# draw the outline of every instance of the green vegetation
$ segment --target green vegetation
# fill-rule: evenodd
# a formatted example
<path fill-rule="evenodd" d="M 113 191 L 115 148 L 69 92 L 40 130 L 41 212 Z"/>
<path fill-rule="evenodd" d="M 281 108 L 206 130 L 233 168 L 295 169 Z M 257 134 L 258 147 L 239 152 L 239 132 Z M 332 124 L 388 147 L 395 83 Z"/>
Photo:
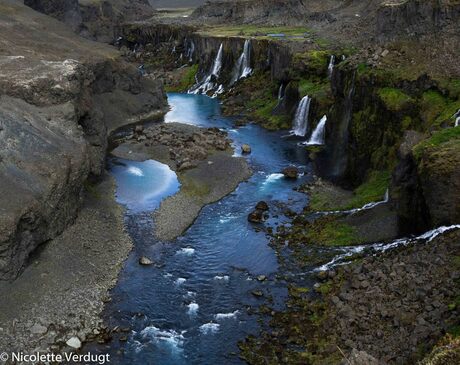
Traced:
<path fill-rule="evenodd" d="M 427 149 L 434 149 L 440 146 L 448 143 L 452 145 L 452 147 L 459 151 L 460 147 L 460 125 L 459 127 L 443 129 L 434 133 L 429 139 L 423 141 L 414 147 L 413 151 L 415 158 L 419 160 Z"/>
<path fill-rule="evenodd" d="M 460 100 L 456 100 L 458 101 L 452 101 L 447 103 L 445 107 L 437 117 L 432 124 L 434 128 L 440 128 L 446 125 L 452 126 L 455 122 L 453 116 L 460 108 Z"/>
<path fill-rule="evenodd" d="M 420 103 L 421 116 L 426 125 L 431 125 L 436 118 L 446 109 L 446 104 L 447 104 L 446 100 L 442 95 L 435 91 L 431 90 L 423 93 Z"/>
<path fill-rule="evenodd" d="M 336 191 L 331 191 L 327 189 L 320 189 L 314 190 L 311 194 L 309 208 L 312 211 L 326 211 L 345 210 L 357 208 L 360 208 L 368 203 L 383 200 L 385 193 L 389 186 L 391 175 L 389 171 L 373 171 L 368 176 L 365 182 L 354 190 L 351 197 L 347 196 Z"/>
<path fill-rule="evenodd" d="M 361 243 L 357 235 L 355 228 L 345 223 L 338 222 L 334 219 L 326 218 L 328 219 L 320 219 L 314 222 L 308 230 L 306 238 L 309 242 L 320 245 L 329 246 L 344 246 L 355 245 Z"/>
<path fill-rule="evenodd" d="M 183 72 L 178 83 L 173 85 L 166 85 L 165 88 L 166 92 L 182 92 L 187 90 L 192 86 L 195 84 L 195 78 L 198 71 L 199 66 L 200 65 L 196 64 L 183 69 Z"/>
<path fill-rule="evenodd" d="M 236 25 L 234 26 L 231 25 L 227 26 L 206 27 L 198 32 L 201 34 L 222 37 L 245 37 L 268 38 L 273 39 L 272 37 L 268 37 L 268 34 L 283 34 L 287 37 L 298 37 L 302 38 L 311 31 L 307 28 L 303 27 L 295 27 L 283 26 L 279 27 L 271 26 L 245 25 Z"/>
<path fill-rule="evenodd" d="M 388 109 L 396 112 L 400 111 L 406 107 L 413 102 L 413 99 L 401 90 L 394 88 L 386 87 L 378 90 L 378 94 L 380 98 Z"/>

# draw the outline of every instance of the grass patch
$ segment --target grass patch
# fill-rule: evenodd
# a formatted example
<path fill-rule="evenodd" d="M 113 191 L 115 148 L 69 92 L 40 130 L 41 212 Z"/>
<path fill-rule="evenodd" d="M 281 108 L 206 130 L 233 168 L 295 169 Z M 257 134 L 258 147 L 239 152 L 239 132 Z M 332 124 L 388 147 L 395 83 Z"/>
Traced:
<path fill-rule="evenodd" d="M 296 27 L 282 26 L 278 27 L 274 26 L 241 25 L 236 25 L 234 26 L 225 26 L 207 27 L 198 32 L 199 33 L 205 35 L 209 35 L 221 37 L 243 37 L 266 38 L 274 39 L 274 37 L 269 37 L 268 34 L 283 34 L 287 37 L 303 37 L 310 33 L 310 29 L 303 27 Z"/>
<path fill-rule="evenodd" d="M 460 126 L 453 128 L 447 128 L 434 133 L 430 138 L 416 145 L 413 150 L 414 155 L 416 159 L 421 159 L 422 155 L 427 149 L 431 149 L 436 148 L 440 146 L 449 142 L 453 142 L 460 147 Z"/>
<path fill-rule="evenodd" d="M 370 173 L 365 183 L 364 183 L 354 190 L 354 195 L 349 204 L 348 205 L 349 209 L 357 207 L 361 207 L 366 204 L 370 202 L 379 201 L 383 199 L 385 193 L 389 186 L 391 175 L 389 171 L 375 171 Z"/>
<path fill-rule="evenodd" d="M 430 90 L 424 93 L 421 98 L 420 105 L 421 109 L 420 111 L 422 120 L 430 126 L 434 121 L 443 111 L 446 107 L 447 103 L 445 98 L 442 95 L 435 91 Z"/>
<path fill-rule="evenodd" d="M 328 219 L 319 219 L 312 224 L 306 235 L 306 239 L 311 243 L 319 245 L 330 246 L 346 246 L 359 244 L 360 242 L 357 236 L 356 229 L 348 224 L 338 222 L 334 219 L 326 218 Z"/>
<path fill-rule="evenodd" d="M 199 65 L 195 64 L 184 69 L 180 79 L 178 83 L 173 85 L 166 85 L 165 88 L 166 92 L 182 92 L 187 90 L 195 84 L 195 78 L 198 71 Z"/>
<path fill-rule="evenodd" d="M 400 111 L 414 101 L 409 95 L 408 95 L 399 89 L 386 87 L 387 88 L 382 88 L 378 90 L 378 95 L 382 101 L 388 109 L 395 112 Z"/>

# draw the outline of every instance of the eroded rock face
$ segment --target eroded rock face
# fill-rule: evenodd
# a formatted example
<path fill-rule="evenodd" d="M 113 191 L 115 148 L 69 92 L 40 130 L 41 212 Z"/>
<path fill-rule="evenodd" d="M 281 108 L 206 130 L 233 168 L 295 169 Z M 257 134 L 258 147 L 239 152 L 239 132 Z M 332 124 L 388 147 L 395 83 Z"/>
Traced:
<path fill-rule="evenodd" d="M 153 15 L 153 8 L 150 7 L 148 0 L 118 0 L 112 1 L 103 0 L 89 1 L 67 0 L 24 0 L 25 5 L 29 6 L 35 10 L 51 16 L 67 24 L 77 33 L 87 38 L 105 42 L 111 42 L 116 38 L 118 26 L 125 21 L 143 19 Z"/>
<path fill-rule="evenodd" d="M 418 144 L 422 141 L 424 136 L 418 133 L 409 131 L 405 135 L 404 141 L 401 146 L 399 153 L 400 161 L 393 174 L 391 194 L 398 213 L 400 229 L 402 233 L 412 233 L 416 231 L 421 232 L 428 229 L 444 225 L 450 225 L 460 223 L 460 169 L 460 159 L 458 138 L 435 146 L 429 146 L 416 153 Z"/>
<path fill-rule="evenodd" d="M 137 121 L 153 112 L 161 112 L 165 102 L 161 87 L 140 77 L 135 69 L 119 60 L 117 52 L 111 48 L 81 39 L 66 29 L 64 25 L 15 1 L 3 1 L 0 17 L 0 42 L 5 45 L 0 51 L 0 175 L 0 279 L 12 279 L 19 273 L 28 256 L 37 246 L 61 233 L 76 217 L 85 181 L 91 176 L 99 176 L 103 171 L 108 132 L 122 124 Z"/>

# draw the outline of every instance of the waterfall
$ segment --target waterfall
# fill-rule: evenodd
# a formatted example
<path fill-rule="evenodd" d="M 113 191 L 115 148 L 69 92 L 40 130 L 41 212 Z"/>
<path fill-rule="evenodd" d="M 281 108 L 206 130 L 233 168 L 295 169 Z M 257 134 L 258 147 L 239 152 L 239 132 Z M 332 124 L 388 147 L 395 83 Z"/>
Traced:
<path fill-rule="evenodd" d="M 311 99 L 308 95 L 301 99 L 298 107 L 296 111 L 294 122 L 294 129 L 291 131 L 294 135 L 303 137 L 306 135 L 308 128 L 308 118 L 311 101 Z"/>
<path fill-rule="evenodd" d="M 324 115 L 313 132 L 309 141 L 304 144 L 309 145 L 323 145 L 325 141 L 325 126 L 327 121 L 327 117 L 328 116 Z"/>
<path fill-rule="evenodd" d="M 455 123 L 455 127 L 456 127 L 460 126 L 460 109 L 454 114 L 453 118 L 456 118 Z"/>
<path fill-rule="evenodd" d="M 193 41 L 194 40 L 190 40 L 190 43 L 188 47 L 187 46 L 187 51 L 186 55 L 189 61 L 189 62 L 193 62 L 193 57 L 195 50 L 195 45 Z M 188 41 L 185 42 L 188 43 Z"/>
<path fill-rule="evenodd" d="M 245 78 L 251 75 L 253 69 L 250 67 L 251 59 L 251 42 L 247 39 L 244 44 L 243 51 L 241 55 L 237 61 L 234 68 L 232 77 L 231 84 L 232 85 L 242 78 Z"/>
<path fill-rule="evenodd" d="M 335 61 L 335 56 L 333 55 L 331 55 L 328 67 L 328 73 L 329 77 L 331 77 L 334 69 Z"/>
<path fill-rule="evenodd" d="M 284 97 L 284 88 L 282 83 L 279 88 L 278 95 L 278 100 L 282 100 Z"/>
<path fill-rule="evenodd" d="M 217 54 L 212 66 L 210 73 L 205 77 L 203 81 L 197 83 L 187 92 L 193 94 L 206 94 L 211 91 L 215 89 L 217 85 L 215 82 L 219 77 L 222 66 L 223 54 L 223 44 L 221 43 Z M 223 87 L 224 86 L 220 85 L 218 91 L 212 96 L 214 97 L 223 92 Z"/>

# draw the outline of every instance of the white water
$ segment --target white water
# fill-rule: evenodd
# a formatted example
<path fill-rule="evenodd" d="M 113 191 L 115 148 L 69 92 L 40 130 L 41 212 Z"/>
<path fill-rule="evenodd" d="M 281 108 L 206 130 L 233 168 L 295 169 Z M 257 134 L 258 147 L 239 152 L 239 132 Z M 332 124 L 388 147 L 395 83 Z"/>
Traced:
<path fill-rule="evenodd" d="M 141 177 L 145 175 L 144 174 L 143 171 L 139 168 L 138 167 L 130 166 L 127 171 L 129 173 L 133 175 Z"/>
<path fill-rule="evenodd" d="M 313 132 L 309 140 L 304 144 L 307 145 L 324 145 L 325 141 L 325 128 L 327 120 L 327 117 L 328 116 L 324 115 Z"/>
<path fill-rule="evenodd" d="M 283 84 L 281 84 L 278 92 L 278 100 L 282 100 L 284 97 L 284 91 Z"/>
<path fill-rule="evenodd" d="M 185 339 L 183 335 L 184 332 L 179 333 L 174 330 L 161 330 L 154 326 L 149 326 L 142 330 L 140 333 L 143 339 L 151 340 L 154 343 L 160 343 L 162 342 L 167 344 L 171 347 L 176 350 L 180 350 L 180 348 L 183 344 Z"/>
<path fill-rule="evenodd" d="M 197 82 L 197 84 L 192 87 L 188 92 L 192 94 L 206 94 L 211 91 L 216 89 L 217 84 L 214 83 L 219 77 L 222 66 L 223 54 L 223 44 L 221 44 L 219 48 L 218 52 L 212 66 L 210 73 L 206 76 L 202 82 Z M 218 94 L 223 92 L 223 87 L 221 84 L 216 91 L 213 96 L 214 98 Z"/>
<path fill-rule="evenodd" d="M 199 308 L 199 305 L 197 303 L 193 302 L 187 306 L 188 308 L 188 312 L 187 310 L 188 315 L 192 316 L 196 316 Z"/>
<path fill-rule="evenodd" d="M 189 62 L 193 62 L 193 57 L 195 50 L 195 45 L 192 39 L 190 42 L 190 45 L 188 46 L 186 55 L 189 61 Z"/>
<path fill-rule="evenodd" d="M 453 117 L 456 118 L 455 123 L 455 127 L 456 127 L 460 126 L 460 108 L 454 115 Z"/>
<path fill-rule="evenodd" d="M 195 249 L 191 248 L 183 248 L 176 252 L 176 254 L 177 254 L 189 256 L 193 255 L 195 253 Z"/>
<path fill-rule="evenodd" d="M 292 131 L 292 134 L 303 137 L 305 136 L 308 130 L 308 119 L 311 101 L 311 98 L 307 95 L 301 100 L 296 111 L 294 122 L 294 127 Z"/>
<path fill-rule="evenodd" d="M 220 325 L 216 323 L 211 323 L 213 322 L 204 324 L 199 328 L 201 333 L 205 334 L 214 333 L 218 332 Z"/>
<path fill-rule="evenodd" d="M 321 266 L 313 271 L 323 271 L 328 270 L 336 266 L 342 265 L 346 263 L 341 261 L 346 258 L 363 251 L 366 249 L 371 249 L 377 252 L 384 252 L 391 249 L 401 246 L 405 246 L 412 242 L 420 241 L 424 241 L 428 243 L 434 240 L 435 238 L 444 233 L 453 230 L 460 229 L 460 225 L 453 225 L 449 226 L 443 226 L 436 228 L 416 237 L 408 238 L 403 238 L 395 240 L 389 243 L 378 243 L 367 245 L 363 245 L 351 247 L 344 247 L 343 250 L 345 252 L 337 256 L 327 264 Z"/>
<path fill-rule="evenodd" d="M 329 77 L 331 77 L 333 73 L 335 62 L 335 56 L 333 55 L 331 55 L 328 67 L 328 73 Z"/>
<path fill-rule="evenodd" d="M 244 44 L 243 51 L 241 55 L 237 61 L 234 68 L 231 81 L 231 85 L 232 85 L 242 78 L 246 78 L 252 74 L 252 69 L 250 65 L 251 61 L 251 43 L 249 39 L 247 39 Z"/>
<path fill-rule="evenodd" d="M 228 313 L 219 313 L 215 315 L 215 319 L 217 320 L 230 319 L 236 318 L 236 317 L 239 313 L 239 311 L 237 309 L 236 311 Z"/>

